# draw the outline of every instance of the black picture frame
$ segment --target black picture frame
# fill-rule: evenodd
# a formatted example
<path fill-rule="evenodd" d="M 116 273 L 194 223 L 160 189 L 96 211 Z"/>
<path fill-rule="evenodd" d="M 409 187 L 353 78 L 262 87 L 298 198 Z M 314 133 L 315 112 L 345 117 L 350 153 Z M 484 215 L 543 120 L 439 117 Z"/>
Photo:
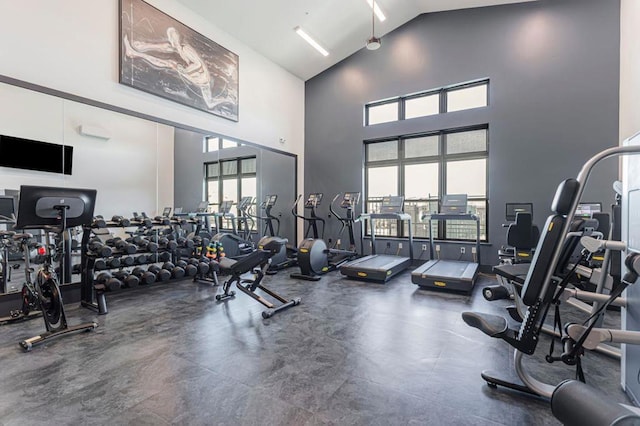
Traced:
<path fill-rule="evenodd" d="M 119 79 L 120 83 L 229 120 L 238 121 L 239 117 L 239 56 L 142 0 L 120 0 L 119 7 Z"/>

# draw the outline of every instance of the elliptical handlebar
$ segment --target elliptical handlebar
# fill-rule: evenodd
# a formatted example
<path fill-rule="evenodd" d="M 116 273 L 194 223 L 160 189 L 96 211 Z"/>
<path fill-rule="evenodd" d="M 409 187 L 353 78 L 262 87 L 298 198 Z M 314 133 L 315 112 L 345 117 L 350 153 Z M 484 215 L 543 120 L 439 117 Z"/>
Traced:
<path fill-rule="evenodd" d="M 323 218 L 317 216 L 315 212 L 315 203 L 309 203 L 309 207 L 304 207 L 309 208 L 310 212 L 310 216 L 308 217 L 301 215 L 297 214 L 297 209 L 299 202 L 302 197 L 302 194 L 299 194 L 297 198 L 292 207 L 292 214 L 296 217 L 308 222 L 307 232 L 306 230 L 305 235 L 306 239 L 311 229 L 313 233 L 313 239 L 323 239 L 326 222 Z M 322 229 L 320 235 L 317 228 L 317 222 L 320 222 L 322 225 Z"/>

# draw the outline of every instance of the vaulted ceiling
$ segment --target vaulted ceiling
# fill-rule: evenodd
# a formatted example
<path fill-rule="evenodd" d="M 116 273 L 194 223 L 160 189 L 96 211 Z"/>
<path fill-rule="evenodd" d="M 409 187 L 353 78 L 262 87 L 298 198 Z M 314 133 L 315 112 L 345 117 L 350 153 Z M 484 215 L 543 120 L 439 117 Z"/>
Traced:
<path fill-rule="evenodd" d="M 372 20 L 371 9 L 366 0 L 178 0 L 178 1 L 253 49 L 305 81 L 318 74 L 364 47 L 367 39 L 372 36 Z M 375 36 L 381 37 L 423 13 L 524 2 L 533 0 L 375 0 L 388 19 L 383 22 L 375 21 Z M 299 37 L 293 29 L 299 25 L 330 53 L 325 58 Z"/>

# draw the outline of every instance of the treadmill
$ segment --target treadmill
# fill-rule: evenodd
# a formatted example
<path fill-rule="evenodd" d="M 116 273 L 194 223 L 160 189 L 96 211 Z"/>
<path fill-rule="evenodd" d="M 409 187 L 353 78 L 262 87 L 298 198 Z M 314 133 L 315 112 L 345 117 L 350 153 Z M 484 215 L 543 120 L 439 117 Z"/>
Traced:
<path fill-rule="evenodd" d="M 429 224 L 430 260 L 415 269 L 411 275 L 412 283 L 425 288 L 466 292 L 472 291 L 477 276 L 480 259 L 480 221 L 478 216 L 467 212 L 467 194 L 448 194 L 443 197 L 440 213 L 434 213 L 429 216 Z M 474 221 L 476 225 L 476 231 L 475 252 L 477 257 L 474 261 L 434 259 L 434 241 L 432 233 L 432 220 L 457 220 Z"/>
<path fill-rule="evenodd" d="M 371 228 L 371 240 L 372 254 L 355 260 L 345 264 L 340 267 L 341 274 L 350 278 L 368 281 L 385 282 L 406 269 L 412 264 L 413 254 L 413 236 L 412 231 L 411 216 L 403 212 L 404 197 L 400 196 L 385 196 L 382 201 L 382 205 L 379 213 L 374 213 L 361 217 L 369 219 Z M 408 222 L 409 236 L 408 244 L 410 253 L 409 257 L 393 255 L 376 254 L 376 249 L 375 238 L 376 232 L 375 227 L 376 221 L 381 219 L 390 219 Z"/>

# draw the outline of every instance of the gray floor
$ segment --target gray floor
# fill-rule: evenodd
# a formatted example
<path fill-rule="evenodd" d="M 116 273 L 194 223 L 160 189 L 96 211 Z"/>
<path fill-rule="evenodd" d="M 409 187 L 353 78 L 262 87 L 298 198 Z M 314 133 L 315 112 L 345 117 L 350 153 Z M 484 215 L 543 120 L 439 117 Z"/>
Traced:
<path fill-rule="evenodd" d="M 297 425 L 533 425 L 556 424 L 546 401 L 503 389 L 490 389 L 479 376 L 483 368 L 509 372 L 511 351 L 504 342 L 490 338 L 464 324 L 459 314 L 466 309 L 500 313 L 508 301 L 486 303 L 479 290 L 493 280 L 482 275 L 472 296 L 418 290 L 406 272 L 385 285 L 350 281 L 333 272 L 318 282 L 294 281 L 283 272 L 264 281 L 285 295 L 302 297 L 302 304 L 264 321 L 261 316 L 262 306 L 242 293 L 222 304 L 213 299 L 220 288 L 184 281 L 135 290 L 127 290 L 108 296 L 109 314 L 99 317 L 86 309 L 68 306 L 70 323 L 96 319 L 100 325 L 95 331 L 64 337 L 24 353 L 16 342 L 43 331 L 42 319 L 0 327 L 0 425 L 72 424 Z M 624 397 L 619 389 L 619 363 L 596 354 L 587 354 L 584 364 L 589 379 L 617 399 Z M 556 381 L 573 376 L 573 371 L 532 359 L 532 370 Z M 538 348 L 548 348 L 545 341 Z"/>

